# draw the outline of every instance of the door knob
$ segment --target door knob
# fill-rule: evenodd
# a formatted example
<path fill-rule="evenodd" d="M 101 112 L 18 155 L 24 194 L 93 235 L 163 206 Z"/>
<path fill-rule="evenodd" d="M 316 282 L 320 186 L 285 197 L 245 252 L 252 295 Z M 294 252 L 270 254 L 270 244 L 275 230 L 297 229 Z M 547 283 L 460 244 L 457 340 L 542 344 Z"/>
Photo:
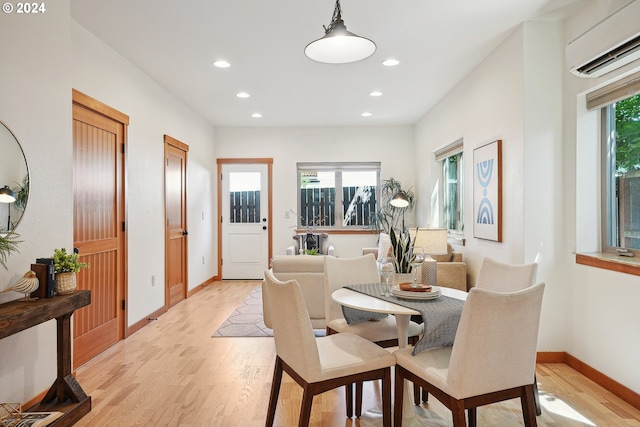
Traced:
<path fill-rule="evenodd" d="M 187 234 L 188 236 L 188 231 L 187 230 L 183 230 L 182 234 L 186 236 Z"/>

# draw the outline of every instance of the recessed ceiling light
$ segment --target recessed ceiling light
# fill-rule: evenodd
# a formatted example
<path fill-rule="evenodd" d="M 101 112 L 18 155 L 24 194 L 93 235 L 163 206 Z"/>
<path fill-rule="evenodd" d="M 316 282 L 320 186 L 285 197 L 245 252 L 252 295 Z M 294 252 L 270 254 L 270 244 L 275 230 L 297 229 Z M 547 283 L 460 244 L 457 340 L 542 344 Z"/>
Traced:
<path fill-rule="evenodd" d="M 213 64 L 214 66 L 220 68 L 226 68 L 230 67 L 230 63 L 225 60 L 217 60 L 213 62 Z"/>
<path fill-rule="evenodd" d="M 399 64 L 399 61 L 396 59 L 391 58 L 382 62 L 383 65 L 386 66 L 395 66 Z"/>
<path fill-rule="evenodd" d="M 372 113 L 368 112 L 364 112 L 360 115 L 363 117 L 371 117 L 372 115 Z"/>
<path fill-rule="evenodd" d="M 251 116 L 251 117 L 256 118 L 262 118 L 262 114 L 260 113 L 253 113 Z"/>
<path fill-rule="evenodd" d="M 235 95 L 239 98 L 249 98 L 250 96 L 250 94 L 246 92 L 239 92 Z"/>
<path fill-rule="evenodd" d="M 373 97 L 378 97 L 383 95 L 384 94 L 380 91 L 373 91 L 368 94 Z"/>

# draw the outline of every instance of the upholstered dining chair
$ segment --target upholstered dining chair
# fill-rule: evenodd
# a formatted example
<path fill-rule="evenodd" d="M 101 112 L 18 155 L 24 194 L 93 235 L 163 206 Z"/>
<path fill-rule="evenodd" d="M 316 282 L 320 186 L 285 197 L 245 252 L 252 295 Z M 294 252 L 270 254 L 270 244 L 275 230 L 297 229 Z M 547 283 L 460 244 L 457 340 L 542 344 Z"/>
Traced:
<path fill-rule="evenodd" d="M 368 254 L 362 256 L 347 258 L 325 257 L 325 283 L 324 287 L 325 295 L 325 315 L 327 335 L 346 332 L 354 333 L 385 348 L 398 346 L 397 322 L 394 316 L 390 315 L 380 319 L 353 324 L 349 324 L 343 316 L 342 307 L 332 299 L 331 294 L 336 290 L 345 286 L 357 284 L 378 283 L 380 279 L 376 260 L 374 254 Z M 408 330 L 409 344 L 417 343 L 423 327 L 415 322 L 410 322 Z M 362 395 L 362 382 L 357 382 L 355 396 L 355 412 L 357 417 L 361 417 Z M 352 393 L 351 386 L 347 386 L 347 416 L 352 417 Z"/>
<path fill-rule="evenodd" d="M 276 279 L 272 272 L 266 270 L 264 286 L 272 309 L 272 322 L 276 347 L 276 360 L 265 427 L 273 426 L 283 371 L 285 372 L 304 389 L 298 426 L 308 426 L 310 418 L 313 396 L 332 389 L 359 381 L 382 380 L 382 396 L 383 426 L 391 427 L 391 368 L 395 363 L 395 358 L 392 353 L 355 334 L 345 333 L 330 335 L 323 337 L 315 337 L 312 326 L 300 287 L 295 279 L 283 282 Z"/>
<path fill-rule="evenodd" d="M 478 287 L 491 290 L 498 292 L 511 292 L 525 288 L 534 284 L 537 270 L 537 263 L 521 264 L 513 264 L 500 262 L 486 256 L 482 261 L 477 277 L 475 286 Z"/>
<path fill-rule="evenodd" d="M 537 270 L 537 263 L 519 264 L 505 263 L 497 261 L 491 258 L 484 257 L 479 270 L 475 286 L 481 288 L 499 292 L 511 292 L 520 290 L 532 285 L 535 283 Z M 535 406 L 537 415 L 541 415 L 542 412 L 536 378 L 534 389 Z"/>
<path fill-rule="evenodd" d="M 540 283 L 516 292 L 495 292 L 480 288 L 472 288 L 465 303 L 453 346 L 423 350 L 414 356 L 410 347 L 395 351 L 397 362 L 395 372 L 395 408 L 401 408 L 404 390 L 403 380 L 407 379 L 422 387 L 451 410 L 454 427 L 466 427 L 465 410 L 469 412 L 469 427 L 476 427 L 476 407 L 513 398 L 520 398 L 525 426 L 537 426 L 534 397 L 536 350 L 544 283 Z M 402 418 L 401 410 L 394 413 L 394 426 L 401 426 Z"/>

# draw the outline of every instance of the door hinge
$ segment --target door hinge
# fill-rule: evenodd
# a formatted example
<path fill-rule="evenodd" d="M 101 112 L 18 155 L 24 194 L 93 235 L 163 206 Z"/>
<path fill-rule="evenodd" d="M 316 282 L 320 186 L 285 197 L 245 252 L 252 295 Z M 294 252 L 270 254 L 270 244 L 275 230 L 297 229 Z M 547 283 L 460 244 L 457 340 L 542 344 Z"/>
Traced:
<path fill-rule="evenodd" d="M 121 153 L 124 154 L 125 154 L 125 145 L 123 142 L 121 145 Z"/>
<path fill-rule="evenodd" d="M 122 300 L 122 310 L 125 310 L 126 308 L 126 300 Z"/>
<path fill-rule="evenodd" d="M 122 232 L 125 232 L 126 230 L 126 224 L 123 220 L 122 225 Z"/>

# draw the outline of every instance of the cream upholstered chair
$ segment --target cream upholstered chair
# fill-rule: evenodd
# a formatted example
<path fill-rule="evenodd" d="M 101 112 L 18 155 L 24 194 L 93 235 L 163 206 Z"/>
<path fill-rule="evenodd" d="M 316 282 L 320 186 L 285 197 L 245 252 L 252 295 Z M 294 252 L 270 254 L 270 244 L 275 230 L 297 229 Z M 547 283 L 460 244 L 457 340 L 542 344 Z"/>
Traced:
<path fill-rule="evenodd" d="M 485 257 L 481 264 L 475 286 L 481 288 L 499 292 L 512 292 L 520 290 L 532 285 L 535 283 L 537 270 L 537 263 L 519 264 L 502 263 L 491 258 Z M 536 414 L 541 416 L 541 407 L 536 379 L 534 391 Z"/>
<path fill-rule="evenodd" d="M 349 324 L 343 316 L 341 305 L 332 300 L 331 294 L 336 290 L 345 286 L 356 284 L 376 283 L 380 282 L 376 260 L 373 254 L 351 258 L 345 258 L 325 257 L 325 299 L 325 318 L 327 326 L 327 334 L 348 332 L 353 333 L 373 342 L 382 347 L 391 347 L 398 346 L 397 324 L 394 316 L 390 315 L 380 319 L 354 324 Z M 410 322 L 408 330 L 409 341 L 412 345 L 417 342 L 422 331 L 422 326 L 414 322 Z M 355 402 L 356 416 L 361 416 L 362 382 L 356 382 L 356 398 Z M 348 388 L 347 393 L 347 415 L 352 416 L 351 393 Z"/>
<path fill-rule="evenodd" d="M 421 386 L 451 410 L 454 427 L 465 427 L 465 408 L 469 413 L 469 426 L 474 427 L 476 423 L 476 407 L 513 398 L 521 398 L 525 426 L 536 426 L 534 395 L 536 351 L 544 282 L 519 291 L 508 293 L 495 292 L 479 288 L 472 288 L 465 303 L 453 346 L 435 348 L 424 350 L 413 356 L 411 346 L 395 351 L 397 362 L 395 373 L 395 407 L 401 409 L 404 389 L 402 380 L 407 379 Z M 401 426 L 402 415 L 400 410 L 394 414 L 394 426 Z"/>
<path fill-rule="evenodd" d="M 475 286 L 499 292 L 511 292 L 525 288 L 534 284 L 536 276 L 537 267 L 537 263 L 521 264 L 510 264 L 497 261 L 491 258 L 485 257 L 482 262 L 477 277 Z"/>
<path fill-rule="evenodd" d="M 278 306 L 272 309 L 272 319 L 276 349 L 276 360 L 266 422 L 266 427 L 271 427 L 274 422 L 277 403 L 283 371 L 293 378 L 304 389 L 298 426 L 308 426 L 310 417 L 313 396 L 338 387 L 358 381 L 382 379 L 383 426 L 391 427 L 391 368 L 395 363 L 395 358 L 392 354 L 358 335 L 348 333 L 331 335 L 323 337 L 315 337 L 300 287 L 295 279 L 284 282 L 277 280 L 271 271 L 266 271 L 264 287 L 269 296 L 268 302 L 278 301 Z"/>

